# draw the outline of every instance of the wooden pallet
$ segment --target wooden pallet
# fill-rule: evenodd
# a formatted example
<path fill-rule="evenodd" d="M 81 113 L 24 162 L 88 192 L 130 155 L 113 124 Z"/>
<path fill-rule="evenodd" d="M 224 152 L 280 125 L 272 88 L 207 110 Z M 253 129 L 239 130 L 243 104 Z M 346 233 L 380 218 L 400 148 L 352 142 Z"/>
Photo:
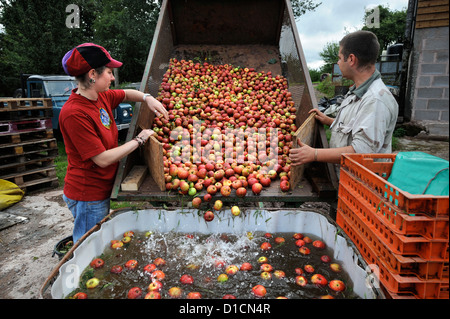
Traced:
<path fill-rule="evenodd" d="M 30 158 L 43 155 L 56 157 L 58 154 L 58 149 L 56 139 L 52 138 L 50 139 L 44 139 L 33 141 L 29 141 L 17 143 L 12 143 L 0 145 L 0 166 L 7 163 L 14 163 L 21 159 L 23 161 L 27 160 L 21 158 Z"/>
<path fill-rule="evenodd" d="M 12 134 L 17 133 L 23 133 L 28 132 L 39 131 L 52 128 L 52 122 L 51 118 L 43 118 L 45 119 L 37 118 L 39 119 L 25 120 L 14 121 L 4 122 L 0 122 L 0 135 Z"/>
<path fill-rule="evenodd" d="M 9 111 L 22 110 L 34 108 L 41 107 L 47 108 L 52 107 L 52 103 L 51 98 L 9 98 L 5 99 L 0 99 L 0 112 L 5 111 Z"/>
<path fill-rule="evenodd" d="M 17 144 L 22 142 L 33 141 L 35 142 L 42 139 L 46 139 L 53 138 L 53 130 L 49 128 L 41 128 L 43 129 L 38 129 L 31 131 L 19 132 L 0 134 L 0 145 L 9 144 Z"/>

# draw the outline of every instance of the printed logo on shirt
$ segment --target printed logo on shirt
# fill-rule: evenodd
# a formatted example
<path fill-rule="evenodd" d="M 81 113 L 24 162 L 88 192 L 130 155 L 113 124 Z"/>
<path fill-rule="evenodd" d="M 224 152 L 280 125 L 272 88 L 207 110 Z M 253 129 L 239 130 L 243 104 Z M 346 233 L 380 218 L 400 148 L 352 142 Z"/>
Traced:
<path fill-rule="evenodd" d="M 110 129 L 111 125 L 111 121 L 110 117 L 108 113 L 104 108 L 100 108 L 100 119 L 103 125 L 108 129 Z"/>

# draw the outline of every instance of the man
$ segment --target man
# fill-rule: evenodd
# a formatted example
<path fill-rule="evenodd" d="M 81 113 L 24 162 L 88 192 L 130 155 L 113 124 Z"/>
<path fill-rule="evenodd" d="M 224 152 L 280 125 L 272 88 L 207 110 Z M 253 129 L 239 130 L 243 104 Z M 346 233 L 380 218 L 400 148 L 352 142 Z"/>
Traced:
<path fill-rule="evenodd" d="M 327 116 L 317 109 L 309 111 L 316 113 L 315 118 L 324 125 L 329 125 L 331 130 L 330 148 L 315 149 L 299 141 L 299 148 L 291 149 L 290 158 L 294 166 L 308 163 L 314 161 L 326 162 L 340 164 L 341 155 L 345 153 L 392 153 L 391 141 L 398 114 L 398 105 L 390 92 L 382 81 L 380 73 L 375 67 L 380 47 L 376 34 L 368 31 L 358 31 L 347 35 L 340 42 L 339 59 L 338 64 L 344 78 L 351 79 L 354 83 L 347 94 L 335 119 Z M 336 165 L 336 170 L 339 177 L 339 165 Z"/>

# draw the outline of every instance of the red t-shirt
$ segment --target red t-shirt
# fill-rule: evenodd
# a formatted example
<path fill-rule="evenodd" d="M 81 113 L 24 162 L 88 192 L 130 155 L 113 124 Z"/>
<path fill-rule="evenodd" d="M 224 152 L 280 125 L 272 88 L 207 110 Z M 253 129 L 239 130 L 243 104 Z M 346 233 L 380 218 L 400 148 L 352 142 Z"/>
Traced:
<path fill-rule="evenodd" d="M 67 173 L 65 179 L 64 192 L 67 197 L 74 200 L 89 201 L 103 200 L 110 197 L 117 169 L 118 162 L 102 169 L 90 159 L 106 150 L 118 147 L 118 131 L 112 111 L 123 101 L 126 93 L 122 90 L 110 90 L 99 93 L 97 101 L 93 101 L 75 93 L 78 89 L 74 89 L 68 100 L 64 105 L 59 116 L 59 122 L 65 145 L 68 161 Z"/>

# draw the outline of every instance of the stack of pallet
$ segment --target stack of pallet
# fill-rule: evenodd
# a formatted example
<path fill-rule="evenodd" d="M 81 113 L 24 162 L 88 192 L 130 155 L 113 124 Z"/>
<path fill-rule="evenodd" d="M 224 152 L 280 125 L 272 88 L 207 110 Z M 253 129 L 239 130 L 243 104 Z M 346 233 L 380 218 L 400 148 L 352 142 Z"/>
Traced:
<path fill-rule="evenodd" d="M 388 182 L 396 155 L 392 154 L 346 154 L 342 157 L 338 200 L 337 223 L 353 241 L 379 281 L 387 296 L 396 299 L 449 299 L 449 196 L 413 195 L 400 189 Z"/>
<path fill-rule="evenodd" d="M 57 187 L 58 185 L 54 160 L 58 154 L 57 142 L 53 135 L 52 124 L 51 120 L 52 114 L 52 103 L 50 98 L 24 98 L 22 99 L 0 99 L 0 179 L 11 181 L 26 191 L 32 191 L 50 187 Z"/>

